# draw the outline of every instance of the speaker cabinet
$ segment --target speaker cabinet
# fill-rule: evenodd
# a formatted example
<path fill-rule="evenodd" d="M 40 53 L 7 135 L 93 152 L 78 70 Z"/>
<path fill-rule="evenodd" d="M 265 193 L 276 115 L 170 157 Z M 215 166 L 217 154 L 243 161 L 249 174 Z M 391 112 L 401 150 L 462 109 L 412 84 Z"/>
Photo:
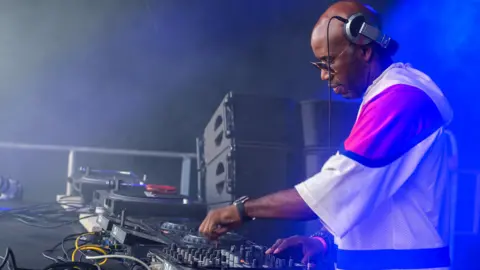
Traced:
<path fill-rule="evenodd" d="M 329 105 L 328 101 L 318 100 L 301 101 L 301 111 L 303 127 L 303 139 L 305 147 L 338 147 L 347 138 L 354 123 L 358 112 L 359 104 L 352 102 L 344 102 L 332 101 L 331 106 L 331 115 L 329 115 Z M 331 141 L 329 146 L 329 137 L 331 134 Z M 331 116 L 330 126 L 329 124 L 329 116 Z"/>
<path fill-rule="evenodd" d="M 225 97 L 214 113 L 211 119 L 208 123 L 204 131 L 203 137 L 204 143 L 204 156 L 205 162 L 209 162 L 219 155 L 227 148 L 237 144 L 248 145 L 265 145 L 281 147 L 301 147 L 303 143 L 302 141 L 300 108 L 297 103 L 290 99 L 284 98 L 269 97 L 251 94 L 240 94 L 230 92 Z"/>
<path fill-rule="evenodd" d="M 236 199 L 242 196 L 246 195 L 254 198 L 263 196 L 267 194 L 285 189 L 291 188 L 297 183 L 304 180 L 304 169 L 300 149 L 295 150 L 283 148 L 240 145 L 227 148 L 215 158 L 206 164 L 204 179 L 205 183 L 205 196 L 207 204 L 231 203 Z"/>

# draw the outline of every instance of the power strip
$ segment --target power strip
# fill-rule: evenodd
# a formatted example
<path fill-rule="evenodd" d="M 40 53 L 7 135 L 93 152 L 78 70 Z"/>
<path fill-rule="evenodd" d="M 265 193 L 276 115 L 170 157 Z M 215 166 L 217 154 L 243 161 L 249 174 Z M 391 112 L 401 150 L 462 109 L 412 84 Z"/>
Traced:
<path fill-rule="evenodd" d="M 83 197 L 77 196 L 57 195 L 56 200 L 61 206 L 63 208 L 67 210 L 75 211 L 85 206 L 84 204 Z M 96 223 L 97 216 L 93 216 L 88 218 L 85 217 L 93 215 L 90 213 L 81 213 L 79 215 L 80 221 L 79 219 L 80 224 L 84 227 L 87 232 L 96 232 L 101 231 L 101 227 Z"/>
<path fill-rule="evenodd" d="M 96 222 L 97 218 L 97 216 L 89 217 L 90 218 L 86 218 L 84 217 L 89 216 L 92 214 L 81 214 L 79 215 L 80 221 L 78 222 L 80 222 L 87 232 L 98 232 L 102 230 L 102 229 L 98 223 Z"/>

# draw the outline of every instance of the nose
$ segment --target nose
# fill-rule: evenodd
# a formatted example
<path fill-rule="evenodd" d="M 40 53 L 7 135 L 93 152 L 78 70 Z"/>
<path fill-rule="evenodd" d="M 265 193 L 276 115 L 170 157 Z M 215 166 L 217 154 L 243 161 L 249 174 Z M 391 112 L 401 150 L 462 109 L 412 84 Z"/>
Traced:
<path fill-rule="evenodd" d="M 327 70 L 322 69 L 321 72 L 321 80 L 329 80 L 329 75 Z"/>

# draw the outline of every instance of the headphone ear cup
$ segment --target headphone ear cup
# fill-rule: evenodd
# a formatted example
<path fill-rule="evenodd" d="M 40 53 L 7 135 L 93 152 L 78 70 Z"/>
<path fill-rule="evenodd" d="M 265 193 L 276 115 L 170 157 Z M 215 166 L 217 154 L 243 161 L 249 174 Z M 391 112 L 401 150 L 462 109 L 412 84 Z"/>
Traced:
<path fill-rule="evenodd" d="M 364 15 L 360 13 L 357 13 L 349 17 L 348 21 L 344 26 L 345 34 L 347 39 L 351 42 L 358 45 L 365 45 L 370 43 L 372 41 L 368 38 L 367 38 L 360 34 L 361 27 L 362 27 L 365 22 L 366 24 L 366 20 Z"/>

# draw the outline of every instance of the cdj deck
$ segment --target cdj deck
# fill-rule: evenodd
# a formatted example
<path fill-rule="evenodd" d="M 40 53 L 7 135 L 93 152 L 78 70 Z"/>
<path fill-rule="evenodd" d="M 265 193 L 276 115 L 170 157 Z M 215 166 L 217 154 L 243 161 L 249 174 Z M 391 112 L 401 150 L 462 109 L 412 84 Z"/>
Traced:
<path fill-rule="evenodd" d="M 120 190 L 114 190 L 110 191 L 98 190 L 94 192 L 93 201 L 95 205 L 103 207 L 108 212 L 119 216 L 125 210 L 129 216 L 159 216 L 175 218 L 180 216 L 200 219 L 204 218 L 207 212 L 207 209 L 205 204 L 190 201 L 185 196 L 169 194 L 153 195 L 145 190 L 143 187 Z"/>

